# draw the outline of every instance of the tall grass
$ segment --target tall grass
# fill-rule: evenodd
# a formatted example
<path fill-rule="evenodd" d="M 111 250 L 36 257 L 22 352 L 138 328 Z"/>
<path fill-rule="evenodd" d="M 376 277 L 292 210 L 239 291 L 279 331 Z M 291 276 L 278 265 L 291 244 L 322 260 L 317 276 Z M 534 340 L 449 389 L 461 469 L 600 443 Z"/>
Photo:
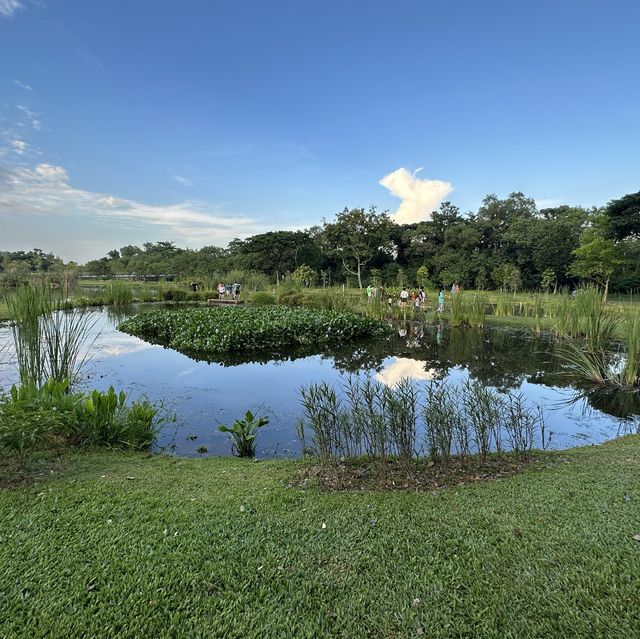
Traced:
<path fill-rule="evenodd" d="M 21 384 L 33 384 L 40 386 L 50 378 L 58 381 L 69 380 L 72 384 L 89 355 L 89 348 L 98 335 L 91 335 L 99 316 L 83 310 L 67 311 L 62 310 L 64 302 L 61 298 L 54 296 L 48 287 L 30 285 L 19 288 L 7 301 L 12 319 L 12 333 Z"/>
<path fill-rule="evenodd" d="M 505 450 L 504 440 L 515 453 L 523 455 L 531 450 L 538 436 L 544 448 L 544 423 L 541 411 L 527 406 L 521 394 L 503 395 L 476 382 L 469 382 L 461 386 L 452 384 L 431 382 L 422 388 L 409 379 L 402 379 L 392 388 L 370 378 L 351 377 L 337 388 L 324 383 L 301 388 L 301 401 L 304 413 L 298 429 L 304 451 L 313 451 L 323 463 L 330 463 L 344 457 L 351 458 L 365 456 L 384 465 L 391 457 L 406 463 L 425 457 L 446 466 L 453 456 L 479 453 L 483 460 L 491 453 Z"/>
<path fill-rule="evenodd" d="M 116 280 L 111 282 L 104 299 L 105 304 L 120 305 L 129 304 L 133 302 L 133 291 L 131 286 L 124 282 Z"/>

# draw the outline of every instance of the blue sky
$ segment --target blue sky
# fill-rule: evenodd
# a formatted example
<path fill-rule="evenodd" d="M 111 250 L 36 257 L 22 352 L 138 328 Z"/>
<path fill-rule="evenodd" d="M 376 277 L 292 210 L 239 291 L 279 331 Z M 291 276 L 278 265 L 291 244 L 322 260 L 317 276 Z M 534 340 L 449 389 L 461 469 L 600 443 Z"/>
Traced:
<path fill-rule="evenodd" d="M 476 209 L 487 192 L 504 196 L 517 189 L 545 204 L 599 205 L 640 188 L 640 2 L 567 0 L 529 2 L 397 0 L 393 3 L 374 0 L 218 1 L 129 1 L 0 0 L 0 250 L 40 247 L 68 259 L 87 260 L 126 244 L 172 239 L 180 246 L 224 245 L 232 238 L 278 228 L 300 228 L 319 223 L 345 207 L 377 205 L 407 220 L 424 219 L 444 196 L 466 211 Z"/>

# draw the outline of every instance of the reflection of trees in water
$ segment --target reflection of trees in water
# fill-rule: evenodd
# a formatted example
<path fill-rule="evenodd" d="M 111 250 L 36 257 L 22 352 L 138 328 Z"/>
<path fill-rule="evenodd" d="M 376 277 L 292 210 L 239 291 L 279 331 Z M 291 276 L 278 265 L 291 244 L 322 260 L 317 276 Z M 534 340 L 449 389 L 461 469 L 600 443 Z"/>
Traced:
<path fill-rule="evenodd" d="M 611 415 L 627 420 L 626 424 L 629 429 L 619 434 L 627 434 L 638 431 L 638 423 L 636 419 L 630 420 L 631 417 L 640 415 L 640 393 L 638 390 L 621 388 L 614 388 L 588 387 L 576 392 L 574 401 L 579 401 L 585 398 L 591 407 Z"/>
<path fill-rule="evenodd" d="M 619 418 L 640 415 L 640 393 L 584 389 L 563 370 L 558 359 L 553 356 L 557 342 L 553 337 L 499 328 L 474 329 L 431 324 L 415 321 L 407 321 L 394 324 L 395 336 L 389 339 L 351 343 L 301 347 L 276 351 L 232 352 L 220 355 L 182 352 L 196 361 L 205 361 L 226 366 L 236 366 L 251 363 L 285 362 L 315 356 L 331 360 L 335 369 L 349 374 L 364 371 L 381 372 L 388 358 L 414 360 L 430 379 L 445 379 L 454 367 L 466 369 L 471 379 L 503 391 L 520 388 L 523 382 L 552 386 L 578 388 L 579 398 L 586 398 L 591 407 Z"/>

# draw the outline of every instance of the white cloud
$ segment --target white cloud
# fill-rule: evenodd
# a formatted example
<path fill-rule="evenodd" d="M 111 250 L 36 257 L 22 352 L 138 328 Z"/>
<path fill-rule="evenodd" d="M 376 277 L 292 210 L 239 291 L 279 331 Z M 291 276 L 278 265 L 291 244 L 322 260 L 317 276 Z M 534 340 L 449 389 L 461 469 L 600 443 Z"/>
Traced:
<path fill-rule="evenodd" d="M 417 178 L 416 175 L 421 169 L 411 172 L 404 168 L 400 168 L 380 179 L 379 183 L 386 188 L 394 195 L 402 199 L 400 206 L 392 217 L 397 223 L 403 224 L 419 222 L 430 218 L 430 214 L 453 189 L 452 184 L 443 181 Z"/>
<path fill-rule="evenodd" d="M 37 131 L 41 130 L 41 122 L 38 118 L 39 116 L 33 111 L 30 108 L 23 105 L 16 105 L 16 109 L 21 112 L 33 129 Z"/>
<path fill-rule="evenodd" d="M 193 186 L 193 182 L 191 179 L 184 176 L 178 175 L 172 175 L 173 179 L 184 186 Z"/>
<path fill-rule="evenodd" d="M 23 8 L 23 4 L 21 0 L 0 0 L 0 16 L 8 17 L 12 17 L 19 9 Z"/>
<path fill-rule="evenodd" d="M 74 188 L 70 183 L 69 176 L 63 167 L 42 163 L 32 168 L 0 165 L 0 219 L 4 216 L 45 216 L 57 218 L 73 216 L 79 218 L 79 224 L 92 222 L 96 220 L 109 221 L 121 227 L 125 226 L 141 229 L 155 227 L 165 231 L 164 236 L 172 239 L 185 241 L 192 245 L 218 244 L 227 242 L 235 237 L 241 237 L 261 232 L 264 230 L 255 220 L 247 216 L 234 216 L 213 210 L 202 202 L 188 201 L 165 205 L 152 205 L 111 195 Z"/>
<path fill-rule="evenodd" d="M 18 80 L 14 80 L 14 84 L 19 87 L 27 91 L 32 92 L 33 90 L 31 86 Z M 1 3 L 2 0 L 0 0 Z"/>
<path fill-rule="evenodd" d="M 24 141 L 19 139 L 15 139 L 11 141 L 11 145 L 15 153 L 19 155 L 24 155 L 29 149 L 29 144 Z"/>

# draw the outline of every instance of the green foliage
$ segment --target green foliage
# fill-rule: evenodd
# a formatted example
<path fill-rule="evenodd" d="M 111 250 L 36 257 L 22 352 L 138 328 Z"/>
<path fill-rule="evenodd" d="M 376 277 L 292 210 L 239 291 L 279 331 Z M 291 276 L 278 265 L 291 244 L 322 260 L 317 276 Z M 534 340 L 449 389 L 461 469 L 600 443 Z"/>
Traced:
<path fill-rule="evenodd" d="M 594 217 L 593 225 L 585 229 L 582 234 L 579 245 L 573 252 L 575 259 L 570 269 L 571 273 L 580 277 L 594 281 L 604 287 L 604 295 L 606 300 L 610 278 L 617 268 L 626 263 L 619 245 L 607 238 L 608 222 L 604 214 Z"/>
<path fill-rule="evenodd" d="M 540 286 L 544 291 L 549 292 L 557 286 L 557 278 L 556 274 L 554 270 L 549 268 L 543 272 L 541 277 Z"/>
<path fill-rule="evenodd" d="M 313 269 L 305 264 L 302 264 L 293 271 L 289 277 L 290 280 L 296 284 L 302 286 L 312 286 L 317 280 L 318 275 Z"/>
<path fill-rule="evenodd" d="M 105 445 L 138 449 L 148 449 L 155 441 L 161 420 L 156 409 L 148 401 L 126 403 L 126 395 L 123 391 L 116 393 L 112 386 L 105 392 L 96 391 L 71 393 L 68 380 L 57 381 L 51 377 L 44 385 L 38 386 L 32 383 L 12 387 L 9 392 L 0 398 L 0 449 L 13 454 L 22 460 L 32 451 L 51 445 Z"/>
<path fill-rule="evenodd" d="M 230 427 L 223 425 L 218 426 L 220 431 L 230 434 L 233 441 L 232 450 L 237 457 L 247 457 L 251 458 L 255 456 L 255 442 L 259 429 L 265 426 L 269 423 L 269 418 L 264 416 L 256 418 L 251 411 L 247 411 L 242 420 L 235 420 L 234 424 Z"/>
<path fill-rule="evenodd" d="M 637 238 L 640 234 L 640 191 L 635 193 L 626 195 L 619 199 L 610 201 L 605 210 L 608 221 L 607 236 L 612 239 L 617 240 L 622 240 L 629 237 Z"/>
<path fill-rule="evenodd" d="M 186 301 L 188 296 L 188 292 L 184 290 L 175 288 L 172 288 L 164 291 L 163 296 L 164 301 L 182 302 Z"/>
<path fill-rule="evenodd" d="M 20 288 L 11 296 L 6 299 L 13 322 L 11 326 L 21 383 L 26 385 L 33 384 L 40 386 L 51 377 L 58 381 L 69 380 L 73 383 L 88 356 L 88 348 L 97 337 L 92 331 L 97 321 L 97 316 L 83 311 L 64 311 L 64 299 L 54 296 L 49 287 L 28 285 Z"/>
<path fill-rule="evenodd" d="M 411 379 L 402 379 L 394 386 L 387 386 L 370 378 L 351 377 L 337 389 L 325 383 L 300 388 L 304 417 L 298 427 L 303 450 L 315 452 L 323 464 L 329 464 L 343 457 L 355 458 L 364 455 L 383 464 L 392 456 L 406 463 L 413 459 L 427 458 L 447 465 L 454 455 L 466 455 L 473 451 L 485 458 L 490 451 L 503 451 L 503 433 L 508 439 L 512 450 L 517 454 L 525 454 L 531 451 L 537 436 L 543 448 L 545 444 L 544 423 L 540 410 L 527 407 L 522 396 L 510 394 L 504 396 L 480 384 L 468 383 L 462 386 L 453 384 L 430 382 L 422 392 Z"/>
<path fill-rule="evenodd" d="M 278 297 L 278 303 L 281 304 L 293 307 L 296 307 L 304 305 L 305 297 L 303 293 L 299 290 L 294 288 L 282 291 Z"/>
<path fill-rule="evenodd" d="M 116 280 L 110 283 L 107 295 L 105 298 L 105 304 L 122 305 L 133 303 L 133 293 L 131 287 L 124 282 Z"/>
<path fill-rule="evenodd" d="M 515 293 L 522 286 L 520 269 L 518 267 L 512 264 L 504 263 L 492 271 L 492 278 L 494 282 L 503 292 L 508 290 Z"/>
<path fill-rule="evenodd" d="M 424 288 L 428 286 L 429 282 L 429 270 L 424 264 L 417 269 L 416 274 L 416 278 L 418 286 Z"/>
<path fill-rule="evenodd" d="M 390 234 L 392 222 L 386 214 L 378 214 L 374 206 L 367 211 L 361 208 L 349 210 L 345 208 L 341 213 L 337 214 L 335 222 L 325 224 L 323 228 L 323 237 L 331 254 L 341 262 L 343 267 L 348 273 L 357 276 L 358 285 L 362 290 L 362 272 L 365 266 L 380 253 L 391 248 Z"/>
<path fill-rule="evenodd" d="M 382 337 L 388 335 L 389 329 L 385 324 L 371 318 L 354 314 L 279 306 L 249 307 L 198 309 L 184 309 L 176 311 L 159 310 L 138 315 L 127 320 L 119 326 L 119 330 L 187 352 L 218 353 L 261 350 L 294 346 L 344 342 L 366 337 Z"/>
<path fill-rule="evenodd" d="M 276 297 L 270 293 L 259 291 L 254 294 L 251 299 L 253 305 L 258 306 L 264 306 L 276 304 Z"/>

